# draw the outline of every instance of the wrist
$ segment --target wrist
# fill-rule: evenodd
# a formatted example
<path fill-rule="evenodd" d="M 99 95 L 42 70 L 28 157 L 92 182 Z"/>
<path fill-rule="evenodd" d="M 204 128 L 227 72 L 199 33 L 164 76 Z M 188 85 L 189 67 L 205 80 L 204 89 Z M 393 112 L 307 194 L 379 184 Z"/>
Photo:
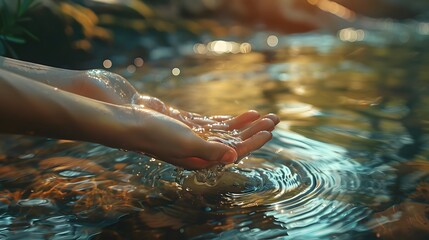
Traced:
<path fill-rule="evenodd" d="M 118 105 L 116 105 L 95 101 L 91 100 L 95 105 L 88 108 L 86 107 L 77 111 L 73 111 L 73 121 L 77 134 L 74 138 L 80 140 L 97 143 L 111 147 L 125 149 L 127 144 L 126 139 L 130 134 L 130 127 L 132 124 L 130 121 L 130 117 L 131 113 L 129 108 Z"/>

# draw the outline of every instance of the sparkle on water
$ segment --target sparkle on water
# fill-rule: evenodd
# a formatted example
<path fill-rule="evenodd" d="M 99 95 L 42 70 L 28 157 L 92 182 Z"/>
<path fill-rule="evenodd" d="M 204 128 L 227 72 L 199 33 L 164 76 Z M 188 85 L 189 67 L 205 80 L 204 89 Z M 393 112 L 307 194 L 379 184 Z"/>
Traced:
<path fill-rule="evenodd" d="M 112 149 L 97 144 L 18 136 L 3 136 L 0 145 L 0 238 L 13 239 L 113 239 L 275 239 L 364 239 L 381 237 L 385 239 L 410 238 L 417 239 L 427 237 L 428 182 L 429 173 L 427 136 L 429 113 L 427 109 L 429 76 L 425 67 L 429 61 L 429 51 L 424 39 L 405 44 L 361 42 L 353 43 L 325 35 L 300 35 L 276 38 L 276 47 L 268 51 L 253 50 L 245 54 L 204 55 L 200 53 L 175 62 L 175 66 L 153 68 L 146 71 L 136 70 L 132 78 L 133 83 L 140 91 L 160 98 L 182 109 L 207 115 L 228 114 L 235 115 L 252 108 L 265 113 L 274 112 L 280 116 L 281 122 L 275 131 L 272 141 L 236 164 L 198 171 L 186 171 L 144 155 Z M 210 131 L 193 129 L 208 140 L 223 142 L 232 146 L 238 142 L 237 132 Z M 171 69 L 179 64 L 184 71 L 180 73 L 180 80 L 171 77 Z"/>

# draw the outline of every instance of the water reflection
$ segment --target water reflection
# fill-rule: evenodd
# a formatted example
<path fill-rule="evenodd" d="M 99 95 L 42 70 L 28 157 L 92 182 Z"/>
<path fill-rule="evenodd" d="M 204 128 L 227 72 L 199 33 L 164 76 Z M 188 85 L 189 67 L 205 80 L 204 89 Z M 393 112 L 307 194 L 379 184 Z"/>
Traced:
<path fill-rule="evenodd" d="M 341 30 L 340 30 L 338 34 L 339 38 L 343 41 L 347 41 L 352 42 L 360 41 L 364 40 L 365 36 L 365 34 L 364 30 L 360 29 L 346 28 Z"/>
<path fill-rule="evenodd" d="M 334 1 L 326 0 L 306 0 L 309 4 L 317 6 L 320 10 L 328 12 L 337 16 L 341 18 L 345 19 L 349 21 L 353 21 L 356 17 L 356 13 L 353 11 Z"/>
<path fill-rule="evenodd" d="M 175 167 L 145 156 L 108 148 L 94 144 L 14 136 L 2 136 L 0 143 L 0 235 L 19 238 L 39 236 L 76 237 L 102 239 L 204 239 L 255 238 L 319 239 L 328 238 L 351 239 L 410 237 L 424 239 L 429 231 L 427 227 L 428 181 L 429 171 L 427 137 L 429 112 L 426 108 L 429 76 L 424 68 L 429 60 L 425 42 L 414 41 L 408 45 L 379 45 L 366 42 L 366 38 L 357 43 L 344 43 L 332 36 L 304 36 L 278 37 L 279 43 L 272 51 L 253 51 L 246 54 L 199 54 L 180 59 L 170 66 L 161 65 L 134 71 L 133 80 L 140 89 L 184 109 L 208 115 L 225 114 L 237 114 L 250 108 L 279 114 L 282 119 L 272 141 L 237 165 L 228 166 L 223 177 L 216 186 L 196 186 L 192 181 L 193 172 L 179 172 Z M 180 79 L 171 77 L 174 67 L 187 70 L 180 72 Z M 315 45 L 315 39 L 325 39 L 322 44 Z M 134 65 L 138 67 L 142 62 L 136 58 Z"/>
<path fill-rule="evenodd" d="M 251 44 L 246 42 L 242 43 L 235 42 L 233 41 L 216 40 L 210 42 L 206 44 L 198 43 L 193 46 L 193 51 L 198 54 L 216 54 L 214 55 L 233 53 L 233 54 L 242 53 L 247 53 L 251 52 L 252 46 L 251 48 Z"/>

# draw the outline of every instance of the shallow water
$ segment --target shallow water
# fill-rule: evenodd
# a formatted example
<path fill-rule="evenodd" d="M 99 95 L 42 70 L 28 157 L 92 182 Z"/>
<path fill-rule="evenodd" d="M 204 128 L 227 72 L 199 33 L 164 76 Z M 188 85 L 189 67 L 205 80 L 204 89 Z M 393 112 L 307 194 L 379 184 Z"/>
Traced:
<path fill-rule="evenodd" d="M 11 239 L 84 239 L 92 237 L 97 239 L 317 239 L 424 238 L 429 232 L 429 216 L 428 109 L 429 73 L 425 70 L 429 60 L 429 50 L 425 39 L 405 43 L 377 42 L 344 43 L 330 35 L 315 34 L 291 36 L 280 39 L 279 47 L 242 54 L 193 55 L 179 58 L 173 62 L 159 62 L 138 71 L 130 76 L 133 84 L 140 90 L 164 100 L 182 109 L 207 115 L 228 114 L 234 115 L 250 109 L 278 114 L 282 120 L 276 130 L 272 141 L 237 164 L 225 167 L 226 177 L 215 186 L 196 187 L 192 183 L 193 172 L 183 172 L 170 165 L 136 153 L 126 152 L 88 143 L 17 136 L 3 136 L 0 145 L 0 238 Z M 180 66 L 181 72 L 178 76 L 171 75 L 171 69 Z"/>

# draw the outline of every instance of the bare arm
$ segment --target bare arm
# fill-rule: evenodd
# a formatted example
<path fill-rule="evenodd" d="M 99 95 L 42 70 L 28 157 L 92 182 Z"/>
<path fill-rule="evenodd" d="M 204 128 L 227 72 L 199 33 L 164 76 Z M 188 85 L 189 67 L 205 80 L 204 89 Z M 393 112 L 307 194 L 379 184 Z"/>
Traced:
<path fill-rule="evenodd" d="M 115 104 L 130 104 L 134 95 L 138 94 L 137 90 L 125 79 L 118 75 L 107 71 L 97 69 L 81 71 L 56 68 L 38 64 L 26 62 L 0 56 L 0 69 L 25 77 L 31 80 L 46 84 L 59 89 L 97 100 Z"/>
<path fill-rule="evenodd" d="M 259 148 L 271 138 L 271 131 L 275 124 L 269 119 L 263 119 L 257 122 L 251 127 L 242 132 L 243 141 L 234 148 L 218 142 L 210 142 L 199 137 L 187 126 L 178 120 L 152 110 L 143 108 L 136 108 L 106 103 L 57 89 L 47 85 L 4 70 L 0 70 L 0 131 L 15 134 L 32 134 L 49 137 L 95 142 L 112 147 L 147 153 L 167 162 L 190 169 L 206 168 L 221 163 L 226 164 L 230 163 L 254 150 Z"/>
<path fill-rule="evenodd" d="M 1 132 L 20 134 L 32 134 L 57 138 L 77 139 L 91 141 L 97 140 L 88 134 L 84 134 L 86 130 L 107 127 L 114 128 L 113 124 L 108 121 L 115 117 L 121 109 L 116 106 L 97 101 L 92 101 L 87 98 L 60 90 L 7 71 L 0 70 L 0 108 L 1 112 L 0 125 Z"/>
<path fill-rule="evenodd" d="M 245 113 L 235 118 L 223 116 L 213 118 L 209 118 L 193 113 L 173 108 L 157 98 L 149 96 L 140 95 L 136 89 L 125 79 L 119 75 L 111 72 L 97 69 L 81 71 L 61 69 L 17 60 L 3 57 L 0 56 L 0 69 L 12 73 L 22 76 L 28 79 L 49 85 L 58 89 L 108 103 L 120 105 L 130 105 L 135 104 L 158 112 L 169 116 L 184 123 L 190 127 L 216 126 L 215 128 L 226 130 L 231 130 L 243 127 L 251 123 L 260 117 L 258 113 L 251 111 Z M 278 120 L 277 116 L 270 114 L 265 116 L 277 124 Z M 222 121 L 222 124 L 217 124 Z"/>

